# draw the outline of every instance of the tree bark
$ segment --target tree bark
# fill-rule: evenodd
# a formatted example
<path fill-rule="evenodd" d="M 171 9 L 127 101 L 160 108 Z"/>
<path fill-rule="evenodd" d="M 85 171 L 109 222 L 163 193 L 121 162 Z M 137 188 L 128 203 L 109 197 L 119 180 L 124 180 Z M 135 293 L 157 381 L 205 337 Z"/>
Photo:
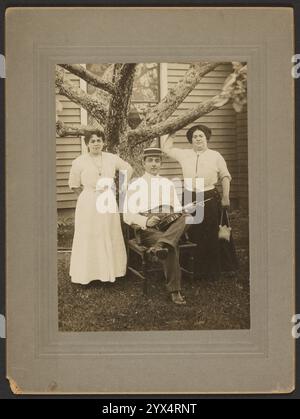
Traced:
<path fill-rule="evenodd" d="M 107 123 L 105 129 L 105 136 L 110 150 L 114 151 L 117 146 L 127 140 L 128 117 L 134 77 L 136 68 L 136 64 L 122 64 L 124 65 L 117 64 L 115 67 L 115 72 L 114 77 L 115 81 L 114 88 L 115 92 L 111 97 L 108 114 Z"/>
<path fill-rule="evenodd" d="M 181 129 L 190 123 L 191 123 L 200 117 L 224 105 L 229 101 L 229 97 L 224 97 L 220 94 L 209 100 L 201 103 L 189 111 L 180 116 L 174 118 L 170 118 L 165 121 L 159 123 L 155 125 L 143 127 L 139 127 L 134 130 L 130 130 L 128 133 L 128 142 L 132 148 L 137 144 L 141 143 L 147 140 L 170 133 L 172 133 Z"/>
<path fill-rule="evenodd" d="M 117 152 L 136 167 L 139 174 L 140 164 L 140 156 L 143 148 L 150 145 L 152 140 L 162 135 L 175 132 L 196 120 L 200 117 L 224 105 L 230 101 L 240 108 L 246 100 L 247 75 L 246 66 L 240 63 L 235 63 L 233 73 L 225 80 L 220 94 L 207 101 L 201 103 L 182 115 L 175 118 L 170 117 L 186 97 L 200 81 L 203 76 L 222 63 L 205 63 L 192 64 L 183 79 L 167 95 L 158 105 L 151 109 L 143 122 L 135 129 L 128 129 L 128 119 L 133 82 L 136 64 L 115 64 L 113 68 L 112 83 L 114 91 L 111 95 L 102 90 L 97 91 L 101 98 L 86 94 L 80 89 L 74 88 L 72 84 L 63 78 L 63 70 L 57 70 L 56 84 L 60 93 L 86 109 L 95 119 L 105 131 L 108 145 L 108 151 Z M 93 132 L 99 127 L 79 127 L 67 126 L 58 120 L 57 125 L 57 131 L 60 136 L 73 135 L 83 135 L 87 132 Z M 103 104 L 104 99 L 109 103 L 109 108 L 107 103 Z"/>
<path fill-rule="evenodd" d="M 98 125 L 97 127 L 93 126 L 82 125 L 76 126 L 72 126 L 64 124 L 62 121 L 58 120 L 56 123 L 56 130 L 57 134 L 61 137 L 72 136 L 76 137 L 81 136 L 83 136 L 89 133 L 95 133 L 98 129 L 104 130 L 102 125 Z"/>
<path fill-rule="evenodd" d="M 107 115 L 107 110 L 100 100 L 96 99 L 89 95 L 84 92 L 79 88 L 74 87 L 69 81 L 65 80 L 64 75 L 64 71 L 57 69 L 56 72 L 56 86 L 58 90 L 58 93 L 69 98 L 73 102 L 80 105 L 85 109 L 95 118 L 97 122 L 104 125 L 106 123 Z"/>
<path fill-rule="evenodd" d="M 87 82 L 89 84 L 95 87 L 103 90 L 111 94 L 115 93 L 114 92 L 114 87 L 112 83 L 103 80 L 99 77 L 82 66 L 78 64 L 59 64 L 59 66 L 67 70 L 73 74 L 76 75 Z"/>
<path fill-rule="evenodd" d="M 113 151 L 117 150 L 121 152 L 130 154 L 136 146 L 152 140 L 157 137 L 177 131 L 202 116 L 219 108 L 227 103 L 231 99 L 228 97 L 221 94 L 209 100 L 201 103 L 190 111 L 179 117 L 173 118 L 155 125 L 144 128 L 140 126 L 134 130 L 130 130 L 126 133 L 123 134 L 124 136 L 119 143 L 113 142 L 111 145 L 108 141 L 109 150 Z M 98 128 L 103 129 L 102 125 L 98 127 L 88 126 L 67 126 L 60 121 L 57 121 L 57 132 L 59 136 L 65 136 L 72 135 L 76 136 L 84 135 L 85 132 L 95 132 Z"/>
<path fill-rule="evenodd" d="M 167 118 L 174 113 L 174 112 L 183 101 L 196 86 L 201 80 L 205 75 L 223 63 L 219 62 L 215 63 L 205 62 L 201 62 L 203 63 L 192 64 L 182 80 L 178 82 L 174 88 L 170 89 L 167 95 L 154 107 L 150 109 L 144 120 L 141 124 L 141 128 L 149 125 L 153 125 L 161 122 Z"/>

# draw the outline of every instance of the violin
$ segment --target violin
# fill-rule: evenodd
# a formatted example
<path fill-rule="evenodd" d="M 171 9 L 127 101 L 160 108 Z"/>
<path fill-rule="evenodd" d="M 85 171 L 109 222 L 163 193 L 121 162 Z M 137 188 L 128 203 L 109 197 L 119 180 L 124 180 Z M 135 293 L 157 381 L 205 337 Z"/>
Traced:
<path fill-rule="evenodd" d="M 158 223 L 154 228 L 164 232 L 169 228 L 172 223 L 173 223 L 183 215 L 193 214 L 196 210 L 197 206 L 202 206 L 203 208 L 206 202 L 213 198 L 209 198 L 202 201 L 195 201 L 186 205 L 182 207 L 182 211 L 178 212 L 174 212 L 173 207 L 168 205 L 161 205 L 157 207 L 151 209 L 146 212 L 140 214 L 149 217 L 153 215 L 157 215 L 161 219 Z"/>

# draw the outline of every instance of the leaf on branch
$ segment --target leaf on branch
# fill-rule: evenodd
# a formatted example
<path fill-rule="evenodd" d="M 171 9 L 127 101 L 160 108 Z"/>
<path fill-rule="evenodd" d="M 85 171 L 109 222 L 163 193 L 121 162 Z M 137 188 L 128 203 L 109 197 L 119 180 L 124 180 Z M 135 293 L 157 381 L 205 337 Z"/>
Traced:
<path fill-rule="evenodd" d="M 232 104 L 233 107 L 236 112 L 239 113 L 241 112 L 243 108 L 243 104 L 240 102 L 234 101 Z"/>
<path fill-rule="evenodd" d="M 226 79 L 223 86 L 222 91 L 224 93 L 230 93 L 234 87 L 235 82 L 236 84 L 237 78 L 237 74 L 233 73 L 226 78 Z"/>
<path fill-rule="evenodd" d="M 234 72 L 227 77 L 224 83 L 222 90 L 221 97 L 227 97 L 227 99 L 232 101 L 232 106 L 236 112 L 241 112 L 245 103 L 247 103 L 247 66 L 239 62 L 232 62 Z M 221 104 L 223 100 L 215 102 Z"/>
<path fill-rule="evenodd" d="M 240 70 L 243 66 L 244 65 L 240 62 L 233 61 L 232 64 L 233 70 L 236 72 L 240 71 Z"/>

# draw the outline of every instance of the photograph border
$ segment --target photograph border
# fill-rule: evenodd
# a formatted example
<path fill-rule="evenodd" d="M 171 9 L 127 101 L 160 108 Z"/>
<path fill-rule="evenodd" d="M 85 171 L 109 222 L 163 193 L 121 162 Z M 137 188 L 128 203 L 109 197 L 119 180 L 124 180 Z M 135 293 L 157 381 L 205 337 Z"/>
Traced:
<path fill-rule="evenodd" d="M 49 155 L 53 156 L 53 139 L 55 135 L 55 123 L 53 132 L 48 130 L 42 134 L 43 126 L 40 121 L 45 121 L 47 116 L 55 118 L 52 109 L 55 98 L 51 92 L 55 92 L 54 80 L 55 66 L 65 59 L 65 63 L 77 63 L 84 58 L 86 63 L 97 62 L 97 52 L 102 58 L 103 62 L 136 62 L 163 61 L 165 56 L 168 62 L 192 62 L 197 60 L 206 61 L 247 61 L 249 72 L 253 74 L 253 69 L 259 62 L 258 56 L 264 52 L 261 48 L 253 46 L 245 48 L 228 48 L 228 52 L 215 46 L 205 47 L 191 46 L 183 49 L 173 47 L 173 54 L 168 53 L 169 47 L 141 48 L 131 46 L 126 56 L 122 56 L 125 48 L 114 46 L 108 56 L 105 52 L 106 47 L 84 47 L 86 56 L 82 54 L 82 49 L 77 48 L 56 46 L 55 47 L 39 46 L 36 51 L 39 73 L 35 73 L 37 81 L 35 97 L 38 104 L 38 94 L 42 94 L 43 102 L 49 106 L 37 107 L 35 114 L 36 131 L 40 133 L 39 138 L 43 138 L 44 144 L 36 153 L 44 157 L 40 161 L 40 171 L 49 164 Z M 252 298 L 254 305 L 252 312 L 252 325 L 251 330 L 223 330 L 221 337 L 218 330 L 165 331 L 151 332 L 151 336 L 141 335 L 133 331 L 116 332 L 112 331 L 101 337 L 101 354 L 138 353 L 167 353 L 171 355 L 171 351 L 177 354 L 196 353 L 209 355 L 220 354 L 252 353 L 256 355 L 263 355 L 265 350 L 264 345 L 266 330 L 263 330 L 261 320 L 255 317 L 255 313 L 265 311 L 266 303 L 266 293 L 264 288 L 268 285 L 263 281 L 256 286 L 253 282 L 254 292 Z M 58 304 L 58 299 L 55 287 L 48 303 L 49 294 L 45 290 L 51 290 L 54 272 L 52 270 L 53 253 L 48 248 L 38 245 L 39 257 L 41 261 L 48 257 L 48 264 L 49 274 L 47 279 L 42 274 L 38 289 L 40 293 L 37 299 L 44 302 L 36 316 L 37 319 L 42 319 L 37 328 L 37 341 L 41 342 L 38 353 L 42 356 L 56 353 L 61 355 L 65 353 L 70 354 L 92 355 L 97 356 L 99 350 L 97 332 L 77 332 L 84 335 L 84 346 L 78 342 L 78 334 L 74 333 L 70 336 L 70 332 L 62 332 L 57 330 L 58 319 L 56 315 Z M 262 113 L 254 104 L 253 97 L 263 96 L 263 92 L 255 92 L 255 85 L 260 85 L 260 80 L 256 80 L 248 89 L 248 109 L 254 113 L 254 117 Z M 263 159 L 266 154 L 262 133 L 254 132 L 258 152 L 261 168 L 264 163 Z M 255 274 L 255 266 L 264 264 L 262 249 L 253 249 L 254 255 L 253 271 Z M 40 215 L 43 220 L 51 219 L 50 225 L 54 225 L 56 214 L 48 208 L 40 208 L 44 212 Z M 257 224 L 261 226 L 260 230 L 264 235 L 262 212 L 255 219 Z M 46 172 L 44 180 L 41 176 L 39 187 L 42 194 L 46 180 L 50 172 Z M 256 306 L 255 292 L 264 297 L 260 307 Z M 120 348 L 119 343 L 120 339 L 131 342 Z M 179 343 L 176 334 L 180 333 L 181 339 L 185 343 Z M 50 232 L 43 231 L 37 236 L 42 237 Z M 56 190 L 51 190 L 51 200 Z M 262 108 L 266 104 L 261 97 Z M 50 201 L 50 190 L 48 196 L 44 198 Z M 258 188 L 253 193 L 258 196 Z M 265 196 L 261 196 L 261 201 L 265 200 Z M 51 172 L 51 177 L 56 175 Z M 45 327 L 50 324 L 50 328 Z"/>
<path fill-rule="evenodd" d="M 282 104 L 275 104 L 270 89 L 274 82 L 272 78 L 266 82 L 277 52 L 281 47 L 285 58 L 292 55 L 292 27 L 282 46 L 275 44 L 276 40 L 268 37 L 268 42 L 241 44 L 234 47 L 216 46 L 210 41 L 205 47 L 191 44 L 179 46 L 167 44 L 163 46 L 117 45 L 97 45 L 91 46 L 86 43 L 75 47 L 49 42 L 33 36 L 34 28 L 30 32 L 31 45 L 22 40 L 22 58 L 30 67 L 32 74 L 32 85 L 24 87 L 25 96 L 18 102 L 13 86 L 20 74 L 19 69 L 13 67 L 19 47 L 14 51 L 16 36 L 9 32 L 14 22 L 18 28 L 28 21 L 31 9 L 10 10 L 7 16 L 7 33 L 8 71 L 11 77 L 7 84 L 7 179 L 15 179 L 7 184 L 8 214 L 7 225 L 8 247 L 8 281 L 7 294 L 9 343 L 8 374 L 25 392 L 42 391 L 77 392 L 71 378 L 59 379 L 48 379 L 54 374 L 46 367 L 62 359 L 70 365 L 78 362 L 88 377 L 95 362 L 106 375 L 109 371 L 105 365 L 107 361 L 120 370 L 121 384 L 113 380 L 102 384 L 100 393 L 115 392 L 138 393 L 157 392 L 191 393 L 198 392 L 232 392 L 237 383 L 222 377 L 222 384 L 208 380 L 203 384 L 192 369 L 198 363 L 207 362 L 207 371 L 201 370 L 205 375 L 223 365 L 224 372 L 234 365 L 267 365 L 275 356 L 274 337 L 287 338 L 284 364 L 288 367 L 279 380 L 278 365 L 274 365 L 274 372 L 263 379 L 259 376 L 256 383 L 244 381 L 245 389 L 238 382 L 239 392 L 291 391 L 292 385 L 293 342 L 288 340 L 285 319 L 293 314 L 293 220 L 281 220 L 281 229 L 290 240 L 281 273 L 288 275 L 287 297 L 277 294 L 279 273 L 276 274 L 275 285 L 269 282 L 275 267 L 270 265 L 273 251 L 279 251 L 270 240 L 279 234 L 268 227 L 282 208 L 270 189 L 261 187 L 261 179 L 274 179 L 274 162 L 270 162 L 270 152 L 277 160 L 280 146 L 277 140 L 273 151 L 270 135 L 273 128 L 266 123 L 282 109 Z M 103 51 L 101 62 L 193 61 L 197 58 L 230 61 L 247 61 L 249 66 L 248 97 L 248 116 L 250 251 L 251 331 L 117 332 L 57 333 L 57 282 L 52 281 L 56 276 L 56 216 L 55 153 L 55 103 L 54 72 L 55 64 L 62 62 L 99 62 L 96 55 Z M 14 242 L 18 229 L 18 206 L 24 198 L 15 192 L 24 185 L 27 196 L 24 204 L 32 229 L 24 228 L 29 237 L 36 238 L 27 253 L 32 264 L 27 266 L 28 272 L 35 275 L 20 286 L 17 280 L 23 267 L 9 256 L 13 253 L 21 256 L 20 247 Z M 23 121 L 27 105 L 32 107 L 32 118 L 25 127 L 25 138 L 32 137 L 24 156 L 26 169 L 34 169 L 21 179 L 16 172 L 20 151 L 14 151 L 11 143 L 17 143 L 19 128 L 14 127 L 9 117 L 14 109 Z M 287 155 L 280 156 L 288 163 L 293 157 L 293 79 L 276 86 L 286 104 L 281 121 L 284 125 L 287 141 Z M 170 366 L 179 361 L 190 379 L 180 383 L 173 381 L 170 372 L 165 380 L 156 380 L 143 382 L 146 361 L 154 364 L 155 360 Z M 20 372 L 17 344 L 26 342 L 34 372 L 38 369 L 46 374 L 37 380 L 35 373 L 29 381 L 25 373 Z M 293 167 L 289 169 L 285 166 L 275 174 L 279 180 L 282 171 L 290 182 L 283 194 L 287 198 L 293 197 Z M 279 303 L 279 311 L 285 315 L 278 322 L 285 328 L 276 332 L 270 315 L 276 298 Z M 229 19 L 238 11 L 236 7 L 220 11 L 209 8 L 209 14 L 214 14 L 218 23 L 226 14 Z M 22 313 L 34 328 L 29 334 L 17 336 Z M 128 369 L 124 359 L 129 365 L 139 364 L 138 382 L 133 382 L 133 377 L 128 377 Z M 96 377 L 82 385 L 82 392 L 93 393 L 97 385 Z M 105 8 L 105 22 L 115 20 L 117 8 Z M 265 33 L 270 34 L 270 28 L 259 26 L 262 14 L 260 7 L 256 24 Z M 276 71 L 286 75 L 287 63 L 282 59 Z M 289 8 L 282 12 L 288 24 L 292 23 L 292 12 Z M 34 303 L 30 309 L 22 299 L 34 294 Z M 192 10 L 188 8 L 178 19 L 190 18 Z M 279 205 L 271 214 L 269 205 L 272 201 Z M 44 381 L 60 383 L 53 388 L 45 385 Z M 77 20 L 78 9 L 68 11 Z M 44 19 L 43 11 L 30 15 Z M 130 13 L 140 13 L 141 9 L 132 8 Z M 292 214 L 294 198 L 287 212 Z M 197 16 L 201 22 L 204 7 Z M 91 10 L 84 9 L 92 21 Z M 271 124 L 279 127 L 280 118 Z M 50 22 L 58 10 L 52 10 Z M 289 110 L 289 120 L 282 120 Z M 162 18 L 160 11 L 150 10 Z M 261 207 L 254 206 L 254 197 Z M 279 19 L 275 10 L 273 18 Z M 201 387 L 207 384 L 207 391 Z M 92 32 L 98 29 L 92 26 Z M 64 28 L 67 34 L 70 28 Z M 250 238 L 255 237 L 255 244 Z"/>

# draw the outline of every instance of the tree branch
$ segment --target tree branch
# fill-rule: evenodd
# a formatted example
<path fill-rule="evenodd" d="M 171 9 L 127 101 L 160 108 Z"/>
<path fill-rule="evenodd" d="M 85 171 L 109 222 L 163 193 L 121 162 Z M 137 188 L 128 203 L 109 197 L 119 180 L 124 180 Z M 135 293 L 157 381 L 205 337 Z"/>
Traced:
<path fill-rule="evenodd" d="M 147 125 L 151 125 L 159 123 L 168 118 L 178 107 L 189 94 L 196 86 L 206 74 L 213 70 L 222 63 L 220 62 L 203 62 L 192 64 L 181 81 L 179 81 L 175 87 L 169 90 L 168 94 L 154 107 L 149 109 L 149 111 L 141 125 L 141 127 L 146 127 Z"/>
<path fill-rule="evenodd" d="M 128 140 L 131 147 L 156 137 L 177 131 L 182 128 L 191 123 L 200 117 L 217 109 L 226 104 L 231 98 L 226 95 L 222 93 L 211 99 L 201 103 L 189 111 L 180 116 L 166 120 L 155 125 L 144 127 L 139 127 L 134 130 L 128 131 Z"/>
<path fill-rule="evenodd" d="M 113 94 L 115 89 L 112 83 L 102 80 L 101 78 L 90 71 L 86 69 L 82 66 L 78 64 L 59 64 L 59 66 L 67 70 L 73 74 L 81 78 L 87 82 L 89 84 L 95 87 L 103 90 L 111 94 Z"/>
<path fill-rule="evenodd" d="M 126 136 L 128 127 L 128 117 L 134 77 L 136 68 L 136 64 L 115 64 L 115 92 L 111 97 L 105 134 L 110 149 L 112 149 L 119 143 L 126 140 Z"/>
<path fill-rule="evenodd" d="M 84 92 L 79 88 L 74 87 L 72 83 L 65 79 L 63 70 L 57 68 L 56 73 L 56 86 L 58 90 L 58 93 L 66 97 L 75 103 L 81 106 L 85 109 L 95 118 L 98 123 L 103 124 L 106 122 L 107 114 L 107 110 L 102 102 L 94 97 Z"/>
<path fill-rule="evenodd" d="M 92 126 L 81 125 L 77 126 L 68 125 L 64 124 L 60 119 L 56 123 L 56 129 L 57 135 L 61 137 L 72 136 L 77 137 L 85 135 L 88 133 L 94 133 L 98 131 L 99 129 L 103 130 L 103 127 L 99 125 L 98 127 Z"/>

